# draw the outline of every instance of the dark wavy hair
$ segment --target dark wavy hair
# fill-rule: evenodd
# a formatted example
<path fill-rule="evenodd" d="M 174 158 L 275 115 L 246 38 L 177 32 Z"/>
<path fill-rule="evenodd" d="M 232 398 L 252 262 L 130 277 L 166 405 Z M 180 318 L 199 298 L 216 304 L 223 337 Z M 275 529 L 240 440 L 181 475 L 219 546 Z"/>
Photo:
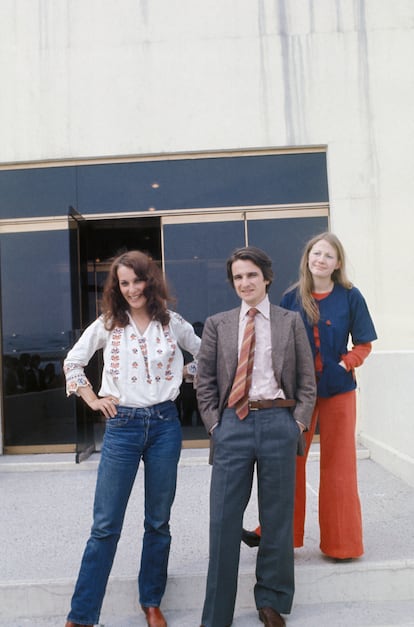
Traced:
<path fill-rule="evenodd" d="M 138 278 L 146 282 L 144 293 L 147 300 L 147 309 L 150 316 L 164 325 L 169 324 L 170 318 L 166 303 L 173 300 L 170 294 L 161 270 L 155 261 L 141 251 L 135 250 L 121 254 L 113 260 L 104 287 L 102 302 L 102 310 L 106 329 L 113 330 L 116 326 L 124 327 L 130 322 L 127 314 L 128 305 L 119 288 L 118 271 L 119 266 L 124 266 L 132 269 Z"/>
<path fill-rule="evenodd" d="M 266 286 L 266 291 L 267 293 L 273 280 L 272 260 L 270 258 L 264 251 L 254 246 L 248 246 L 235 249 L 227 261 L 227 276 L 230 283 L 234 287 L 232 268 L 233 263 L 238 260 L 249 260 L 261 269 L 264 279 L 269 282 Z"/>

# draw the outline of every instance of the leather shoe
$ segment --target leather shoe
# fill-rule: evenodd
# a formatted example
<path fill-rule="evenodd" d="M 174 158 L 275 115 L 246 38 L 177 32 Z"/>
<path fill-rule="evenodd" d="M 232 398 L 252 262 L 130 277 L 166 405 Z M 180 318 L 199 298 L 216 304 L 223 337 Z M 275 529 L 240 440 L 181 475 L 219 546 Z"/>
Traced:
<path fill-rule="evenodd" d="M 260 543 L 260 536 L 254 531 L 249 531 L 243 528 L 242 531 L 242 536 L 241 538 L 243 542 L 251 548 L 258 547 Z"/>
<path fill-rule="evenodd" d="M 265 627 L 283 627 L 286 625 L 285 621 L 281 615 L 277 611 L 270 607 L 264 607 L 259 609 L 259 619 L 263 622 Z"/>
<path fill-rule="evenodd" d="M 145 614 L 148 626 L 151 627 L 167 627 L 167 623 L 159 607 L 149 607 L 141 606 Z"/>
<path fill-rule="evenodd" d="M 73 621 L 67 621 L 65 627 L 93 627 L 93 625 L 87 625 L 71 622 Z"/>

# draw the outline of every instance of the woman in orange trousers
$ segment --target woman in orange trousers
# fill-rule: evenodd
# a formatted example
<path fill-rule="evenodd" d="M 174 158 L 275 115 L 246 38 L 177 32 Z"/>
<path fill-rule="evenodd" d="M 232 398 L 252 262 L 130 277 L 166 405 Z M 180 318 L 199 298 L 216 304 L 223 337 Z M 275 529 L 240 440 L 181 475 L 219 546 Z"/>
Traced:
<path fill-rule="evenodd" d="M 305 434 L 306 445 L 304 457 L 297 457 L 294 529 L 294 547 L 303 547 L 306 503 L 306 462 L 316 425 L 319 424 L 320 450 L 319 521 L 320 531 L 320 549 L 325 555 L 338 560 L 348 560 L 363 555 L 363 542 L 361 509 L 357 481 L 357 466 L 355 440 L 356 414 L 356 383 L 354 369 L 361 365 L 371 350 L 371 342 L 376 339 L 376 332 L 364 298 L 358 289 L 351 284 L 346 275 L 344 249 L 338 238 L 333 233 L 323 233 L 311 239 L 306 245 L 301 259 L 299 280 L 283 297 L 281 307 L 301 312 L 314 355 L 318 392 L 317 399 L 310 429 Z M 257 546 L 260 541 L 260 526 L 254 531 L 243 530 L 243 541 L 250 546 Z M 348 340 L 352 340 L 352 349 L 348 350 Z"/>

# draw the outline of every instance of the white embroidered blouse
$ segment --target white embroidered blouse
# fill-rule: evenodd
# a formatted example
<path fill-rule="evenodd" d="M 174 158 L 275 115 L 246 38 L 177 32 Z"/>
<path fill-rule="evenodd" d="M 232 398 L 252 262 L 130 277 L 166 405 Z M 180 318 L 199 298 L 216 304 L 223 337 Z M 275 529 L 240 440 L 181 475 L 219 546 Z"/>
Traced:
<path fill-rule="evenodd" d="M 184 362 L 182 353 L 179 347 L 189 352 L 195 359 L 198 353 L 201 340 L 195 333 L 192 325 L 175 312 L 170 311 L 170 323 L 163 327 L 160 322 L 153 320 L 142 335 L 129 315 L 129 323 L 125 328 L 117 327 L 110 331 L 106 330 L 102 316 L 88 326 L 78 341 L 69 352 L 64 362 L 67 395 L 76 394 L 79 387 L 91 385 L 83 370 L 98 349 L 103 349 L 103 365 L 102 380 L 99 396 L 113 396 L 119 399 L 120 405 L 136 407 L 146 407 L 169 400 L 173 400 L 178 396 L 181 383 Z"/>

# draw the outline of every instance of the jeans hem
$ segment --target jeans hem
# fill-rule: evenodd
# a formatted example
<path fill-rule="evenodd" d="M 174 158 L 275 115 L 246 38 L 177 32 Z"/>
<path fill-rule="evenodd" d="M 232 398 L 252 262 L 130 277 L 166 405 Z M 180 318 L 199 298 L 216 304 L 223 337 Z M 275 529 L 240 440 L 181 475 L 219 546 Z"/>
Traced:
<path fill-rule="evenodd" d="M 67 617 L 67 620 L 76 624 L 85 625 L 95 625 L 99 624 L 99 615 L 95 620 L 93 619 L 79 618 L 69 613 Z"/>

